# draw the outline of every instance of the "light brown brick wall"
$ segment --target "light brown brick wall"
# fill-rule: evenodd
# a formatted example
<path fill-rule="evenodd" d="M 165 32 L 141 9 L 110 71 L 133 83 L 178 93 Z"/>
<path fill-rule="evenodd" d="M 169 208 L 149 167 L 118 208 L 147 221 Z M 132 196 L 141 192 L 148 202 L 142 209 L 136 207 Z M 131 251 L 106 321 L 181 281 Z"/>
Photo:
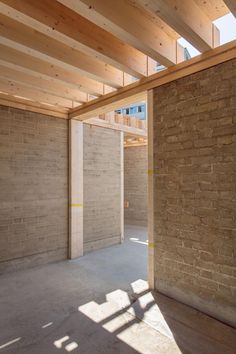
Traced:
<path fill-rule="evenodd" d="M 15 269 L 67 258 L 68 238 L 68 122 L 62 119 L 58 119 L 39 114 L 11 108 L 0 106 L 0 272 L 9 269 Z"/>
<path fill-rule="evenodd" d="M 84 135 L 83 139 L 84 143 L 84 174 L 83 178 L 84 182 L 84 249 L 85 252 L 119 243 L 121 235 L 121 143 L 120 132 L 94 126 L 84 124 Z"/>
<path fill-rule="evenodd" d="M 129 147 L 124 149 L 124 200 L 129 203 L 129 207 L 124 209 L 125 222 L 126 224 L 146 226 L 147 224 L 147 175 L 148 165 L 147 146 L 139 146 L 135 147 Z"/>
<path fill-rule="evenodd" d="M 154 89 L 154 152 L 155 182 L 154 192 L 155 198 L 155 285 L 157 290 L 208 313 L 213 316 L 229 323 L 236 323 L 235 303 L 236 299 L 236 252 L 235 248 L 236 234 L 236 59 Z"/>

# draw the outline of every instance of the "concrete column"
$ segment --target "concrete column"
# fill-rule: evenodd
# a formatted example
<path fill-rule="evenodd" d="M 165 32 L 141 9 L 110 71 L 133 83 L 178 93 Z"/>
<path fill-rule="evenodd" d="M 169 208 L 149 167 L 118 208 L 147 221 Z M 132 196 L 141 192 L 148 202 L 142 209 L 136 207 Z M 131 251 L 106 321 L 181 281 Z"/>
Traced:
<path fill-rule="evenodd" d="M 83 255 L 83 123 L 79 121 L 75 120 L 70 120 L 69 133 L 69 143 L 70 147 L 69 151 L 70 155 L 70 190 L 69 221 L 69 258 L 72 259 L 79 257 Z"/>
<path fill-rule="evenodd" d="M 153 90 L 148 90 L 147 111 L 148 135 L 148 281 L 150 289 L 154 289 L 154 254 L 155 250 L 154 235 L 154 198 L 153 194 L 154 188 L 154 160 L 153 137 Z"/>

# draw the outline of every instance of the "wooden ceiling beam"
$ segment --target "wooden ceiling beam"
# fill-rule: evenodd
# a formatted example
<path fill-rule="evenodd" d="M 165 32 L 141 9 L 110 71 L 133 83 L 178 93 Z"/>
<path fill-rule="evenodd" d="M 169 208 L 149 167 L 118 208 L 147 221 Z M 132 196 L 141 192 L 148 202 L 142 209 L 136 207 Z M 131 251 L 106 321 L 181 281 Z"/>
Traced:
<path fill-rule="evenodd" d="M 17 67 L 13 65 L 0 60 L 0 78 L 6 79 L 12 81 L 24 84 L 25 85 L 39 90 L 51 94 L 73 101 L 81 103 L 84 103 L 88 101 L 88 96 L 87 94 L 74 89 L 68 89 L 63 83 L 52 81 L 46 80 L 42 78 L 36 77 L 28 73 L 23 72 L 17 70 Z"/>
<path fill-rule="evenodd" d="M 147 139 L 145 138 L 125 138 L 124 141 L 124 148 L 134 147 L 147 146 Z"/>
<path fill-rule="evenodd" d="M 91 119 L 84 121 L 85 124 L 94 125 L 100 127 L 111 129 L 115 130 L 122 131 L 131 135 L 133 135 L 141 137 L 146 137 L 147 135 L 147 131 L 139 128 L 126 125 L 121 123 L 111 122 L 110 122 L 106 120 L 100 119 L 98 117 L 90 118 Z"/>
<path fill-rule="evenodd" d="M 235 0 L 224 0 L 224 2 L 232 14 L 236 17 L 236 4 Z"/>
<path fill-rule="evenodd" d="M 39 59 L 31 54 L 33 53 L 27 54 L 9 46 L 14 44 L 0 37 L 0 60 L 17 65 L 18 70 L 27 71 L 32 71 L 36 77 L 43 78 L 50 81 L 56 79 L 66 87 L 79 90 L 86 93 L 91 94 L 95 96 L 99 96 L 103 95 L 103 84 L 97 81 L 85 77 L 80 75 L 79 73 L 70 71 L 50 62 L 50 58 L 49 61 Z M 7 41 L 7 45 L 5 45 Z"/>
<path fill-rule="evenodd" d="M 227 14 L 229 11 L 227 7 L 224 3 L 224 0 L 194 0 L 195 2 L 208 17 L 213 21 Z"/>
<path fill-rule="evenodd" d="M 149 90 L 181 78 L 206 69 L 232 59 L 236 58 L 236 40 L 211 50 L 198 56 L 155 74 L 152 75 L 136 83 L 131 84 L 120 89 L 113 93 L 108 94 L 85 104 L 80 107 L 70 110 L 69 117 L 83 120 L 117 109 L 127 104 L 138 102 L 138 96 L 144 94 Z"/>
<path fill-rule="evenodd" d="M 46 35 L 34 29 L 8 17 L 0 13 L 0 30 L 1 36 L 26 47 L 37 52 L 40 59 L 44 59 L 50 56 L 50 61 L 71 71 L 82 74 L 116 88 L 123 87 L 123 72 L 90 56 L 87 55 L 58 41 L 53 39 Z"/>
<path fill-rule="evenodd" d="M 131 45 L 165 66 L 170 66 L 176 64 L 176 40 L 155 24 L 145 10 L 141 10 L 134 5 L 133 1 L 121 0 L 67 0 L 58 0 L 62 3 L 88 19 L 90 21 L 108 31 L 121 40 Z"/>
<path fill-rule="evenodd" d="M 204 52 L 214 47 L 214 43 L 213 32 L 214 34 L 213 26 L 214 26 L 209 18 L 197 5 L 194 0 L 134 0 L 140 4 L 153 14 L 159 17 L 201 52 Z"/>
<path fill-rule="evenodd" d="M 61 106 L 67 108 L 72 108 L 74 103 L 70 100 L 69 100 L 49 94 L 50 93 L 40 91 L 36 88 L 29 87 L 24 85 L 21 83 L 17 83 L 8 79 L 0 78 L 0 92 L 5 93 L 27 99 L 27 98 L 36 102 L 41 103 Z"/>
<path fill-rule="evenodd" d="M 69 45 L 72 39 L 71 45 L 88 55 L 92 55 L 105 62 L 138 78 L 146 77 L 146 55 L 115 37 L 110 33 L 101 28 L 57 1 L 46 0 L 42 1 L 32 0 L 2 0 L 3 3 L 7 5 L 5 9 L 6 13 L 24 24 L 32 26 L 37 30 L 42 31 L 53 38 L 58 39 Z M 37 21 L 30 23 L 29 17 Z M 22 13 L 27 16 L 22 16 Z"/>
<path fill-rule="evenodd" d="M 42 114 L 55 117 L 58 118 L 68 119 L 68 109 L 58 106 L 48 105 L 31 101 L 27 99 L 14 97 L 14 96 L 7 94 L 0 93 L 0 105 L 4 106 L 11 107 L 23 110 Z"/>
<path fill-rule="evenodd" d="M 115 93 L 110 93 L 105 95 L 101 97 L 101 101 L 96 99 L 92 101 L 82 105 L 82 110 L 80 107 L 76 107 L 70 110 L 69 111 L 69 117 L 82 121 L 108 112 L 113 111 L 119 108 L 146 101 L 147 97 L 147 94 L 145 90 L 135 90 L 139 92 L 132 93 L 128 92 L 119 92 L 119 90 Z M 126 85 L 126 88 L 131 88 L 129 87 L 137 84 Z"/>

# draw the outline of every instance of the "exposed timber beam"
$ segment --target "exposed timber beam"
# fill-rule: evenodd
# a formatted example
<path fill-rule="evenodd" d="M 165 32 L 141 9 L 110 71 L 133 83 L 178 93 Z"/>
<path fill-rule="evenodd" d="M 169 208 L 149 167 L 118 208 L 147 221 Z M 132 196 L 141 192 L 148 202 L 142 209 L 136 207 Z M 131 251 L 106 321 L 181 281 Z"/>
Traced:
<path fill-rule="evenodd" d="M 3 12 L 12 18 L 32 27 L 37 30 L 42 31 L 53 38 L 63 41 L 65 44 L 70 45 L 86 54 L 94 56 L 103 61 L 138 78 L 146 76 L 146 55 L 115 37 L 110 33 L 101 28 L 57 1 L 46 0 L 42 1 L 28 0 L 2 0 L 1 8 Z M 35 20 L 30 22 L 29 17 Z"/>
<path fill-rule="evenodd" d="M 143 146 L 147 146 L 147 138 L 143 137 L 139 138 L 135 137 L 133 139 L 131 135 L 130 137 L 125 137 L 124 142 L 124 148 L 134 147 Z"/>
<path fill-rule="evenodd" d="M 130 95 L 128 90 L 128 96 L 126 93 L 122 94 L 118 94 L 118 96 L 114 95 L 116 93 L 110 93 L 100 97 L 105 99 L 101 101 L 96 99 L 88 103 L 93 105 L 87 106 L 87 103 L 83 105 L 83 110 L 79 111 L 79 107 L 75 107 L 75 108 L 69 111 L 69 117 L 77 119 L 82 121 L 108 112 L 113 111 L 121 107 L 127 106 L 131 104 L 138 103 L 142 101 L 146 101 L 146 92 L 142 90 L 142 91 L 135 94 Z M 127 87 L 133 86 L 133 84 L 126 86 Z M 96 104 L 91 104 L 93 102 Z"/>
<path fill-rule="evenodd" d="M 214 26 L 209 18 L 197 5 L 194 0 L 135 0 L 153 14 L 159 17 L 201 52 L 204 52 L 214 47 L 214 37 L 213 39 L 214 32 L 213 28 Z"/>
<path fill-rule="evenodd" d="M 234 0 L 224 0 L 225 3 L 228 8 L 232 13 L 236 18 L 236 1 Z"/>
<path fill-rule="evenodd" d="M 11 95 L 15 95 L 24 98 L 28 99 L 27 98 L 40 103 L 45 103 L 53 105 L 57 105 L 68 108 L 72 108 L 74 103 L 70 100 L 55 96 L 46 92 L 41 92 L 36 88 L 32 88 L 16 82 L 7 79 L 1 78 L 0 79 L 0 91 Z"/>
<path fill-rule="evenodd" d="M 195 2 L 208 17 L 213 21 L 227 14 L 229 11 L 223 0 L 194 0 Z"/>
<path fill-rule="evenodd" d="M 28 99 L 19 98 L 6 94 L 0 93 L 0 105 L 4 106 L 11 107 L 27 111 L 43 114 L 50 116 L 52 116 L 58 118 L 68 119 L 68 109 L 67 109 L 63 107 L 56 106 L 43 104 L 28 100 Z"/>
<path fill-rule="evenodd" d="M 120 39 L 141 51 L 151 57 L 155 60 L 166 66 L 170 66 L 176 64 L 176 39 L 171 37 L 151 20 L 149 16 L 146 15 L 146 11 L 138 9 L 131 1 L 123 0 L 70 0 L 59 0 L 60 2 L 69 7 L 89 20 L 108 31 Z"/>
<path fill-rule="evenodd" d="M 110 122 L 106 120 L 100 119 L 97 117 L 93 118 L 89 118 L 91 119 L 84 121 L 84 123 L 101 127 L 116 130 L 121 131 L 129 134 L 130 135 L 138 136 L 141 137 L 145 137 L 147 136 L 147 132 L 146 130 L 135 127 L 129 126 L 125 124 L 113 122 Z"/>
<path fill-rule="evenodd" d="M 79 90 L 71 89 L 66 88 L 64 84 L 56 81 L 49 81 L 42 78 L 36 77 L 28 73 L 25 73 L 17 70 L 17 67 L 7 63 L 0 60 L 0 78 L 7 79 L 16 82 L 21 83 L 25 85 L 39 90 L 51 94 L 77 102 L 82 103 L 87 102 L 88 98 L 86 93 L 80 92 Z"/>
<path fill-rule="evenodd" d="M 103 84 L 99 82 L 83 76 L 78 73 L 73 72 L 63 68 L 55 64 L 50 63 L 50 61 L 41 60 L 36 57 L 29 54 L 24 53 L 19 50 L 9 47 L 8 45 L 14 45 L 14 43 L 4 39 L 0 36 L 0 60 L 17 65 L 18 70 L 29 71 L 33 72 L 36 77 L 42 78 L 49 80 L 53 80 L 55 79 L 67 86 L 95 96 L 101 96 L 103 93 Z M 1 44 L 2 43 L 9 44 L 7 45 Z"/>
<path fill-rule="evenodd" d="M 123 86 L 123 72 L 115 68 L 81 52 L 62 43 L 34 29 L 8 17 L 0 13 L 0 32 L 2 36 L 33 50 L 37 52 L 38 58 L 43 59 L 50 57 L 51 62 L 68 69 L 79 73 L 117 88 Z"/>
<path fill-rule="evenodd" d="M 236 56 L 236 40 L 222 46 L 215 48 L 196 57 L 155 74 L 141 80 L 137 83 L 134 83 L 116 91 L 115 93 L 111 93 L 94 100 L 91 102 L 84 104 L 77 108 L 72 109 L 69 114 L 70 118 L 76 118 L 82 120 L 107 112 L 114 110 L 123 106 L 125 102 L 131 103 L 133 98 L 133 103 L 138 101 L 136 99 L 138 95 L 142 94 L 151 89 L 192 74 L 235 58 Z"/>

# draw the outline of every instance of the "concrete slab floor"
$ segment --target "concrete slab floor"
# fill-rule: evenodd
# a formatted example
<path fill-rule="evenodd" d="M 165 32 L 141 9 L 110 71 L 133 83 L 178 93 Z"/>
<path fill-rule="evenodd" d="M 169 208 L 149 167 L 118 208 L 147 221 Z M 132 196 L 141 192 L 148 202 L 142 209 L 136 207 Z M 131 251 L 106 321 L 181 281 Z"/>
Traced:
<path fill-rule="evenodd" d="M 119 353 L 172 354 L 179 353 L 186 354 L 190 353 L 197 354 L 235 353 L 236 344 L 233 329 L 186 306 L 159 294 L 151 294 L 148 290 L 146 281 L 147 277 L 147 233 L 145 228 L 130 226 L 125 229 L 126 241 L 121 245 L 114 246 L 88 254 L 77 260 L 60 262 L 30 269 L 2 275 L 0 279 L 0 353 L 38 354 L 69 353 Z"/>

